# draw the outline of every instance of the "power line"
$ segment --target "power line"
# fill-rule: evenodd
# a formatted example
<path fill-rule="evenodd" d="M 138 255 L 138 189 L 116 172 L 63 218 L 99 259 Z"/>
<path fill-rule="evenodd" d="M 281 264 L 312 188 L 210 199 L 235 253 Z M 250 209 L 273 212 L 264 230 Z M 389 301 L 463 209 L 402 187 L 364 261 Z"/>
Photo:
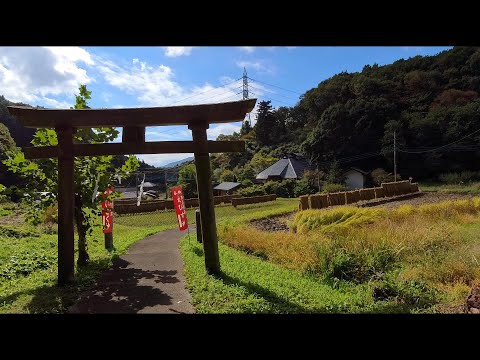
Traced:
<path fill-rule="evenodd" d="M 202 95 L 214 90 L 220 89 L 236 82 L 242 79 L 243 78 L 240 78 L 235 80 L 223 85 L 223 86 L 213 88 L 209 90 L 205 91 L 201 93 L 195 94 L 186 98 L 176 101 L 170 104 L 171 105 L 175 104 L 194 97 L 197 96 Z"/>
<path fill-rule="evenodd" d="M 286 96 L 282 94 L 271 91 L 267 91 L 270 92 L 272 92 L 276 96 L 280 96 L 291 100 L 295 100 L 296 102 L 296 99 Z M 252 86 L 251 84 L 250 87 L 260 91 L 264 91 L 266 89 L 262 89 Z"/>
<path fill-rule="evenodd" d="M 271 97 L 258 95 L 260 97 L 274 101 L 279 102 L 285 104 L 289 106 L 291 106 L 290 104 L 284 101 L 272 98 Z M 255 95 L 257 94 L 253 93 L 250 91 L 251 94 Z"/>
<path fill-rule="evenodd" d="M 437 151 L 437 150 L 442 149 L 457 143 L 475 134 L 476 133 L 480 132 L 480 129 L 477 130 L 465 136 L 460 139 L 445 145 L 441 146 L 437 148 L 432 149 L 423 151 L 408 151 L 400 149 L 397 151 L 400 151 L 406 153 L 425 153 Z"/>
<path fill-rule="evenodd" d="M 302 95 L 303 94 L 297 91 L 291 90 L 275 85 L 270 84 L 257 80 L 253 79 L 249 77 L 249 79 L 256 82 L 265 84 L 265 85 L 274 87 L 287 91 L 298 94 L 298 95 Z"/>

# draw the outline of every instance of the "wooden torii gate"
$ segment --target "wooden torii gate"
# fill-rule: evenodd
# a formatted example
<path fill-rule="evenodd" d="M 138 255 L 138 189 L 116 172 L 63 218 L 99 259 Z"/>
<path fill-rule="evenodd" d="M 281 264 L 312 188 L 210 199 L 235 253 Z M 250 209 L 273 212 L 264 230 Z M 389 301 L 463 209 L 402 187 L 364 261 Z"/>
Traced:
<path fill-rule="evenodd" d="M 245 143 L 241 141 L 209 141 L 206 134 L 210 124 L 242 121 L 247 113 L 252 111 L 257 99 L 249 99 L 235 102 L 167 107 L 110 109 L 43 109 L 14 106 L 8 106 L 9 112 L 18 119 L 23 126 L 34 128 L 54 128 L 58 138 L 58 146 L 32 147 L 23 148 L 26 159 L 58 158 L 58 284 L 62 286 L 74 281 L 74 156 L 177 153 L 194 153 L 196 169 L 206 271 L 211 274 L 219 273 L 220 267 L 212 186 L 209 153 L 230 152 L 245 152 Z M 86 144 L 73 143 L 73 136 L 76 128 L 94 128 L 97 127 L 123 127 L 122 143 Z M 187 125 L 192 132 L 193 141 L 145 142 L 145 126 Z"/>

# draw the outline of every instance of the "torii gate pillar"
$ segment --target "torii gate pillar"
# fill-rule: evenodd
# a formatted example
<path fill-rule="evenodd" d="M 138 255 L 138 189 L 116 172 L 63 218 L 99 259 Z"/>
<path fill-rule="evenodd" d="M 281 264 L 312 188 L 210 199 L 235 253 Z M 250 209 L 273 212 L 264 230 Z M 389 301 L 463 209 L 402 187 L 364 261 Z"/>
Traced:
<path fill-rule="evenodd" d="M 201 218 L 201 225 L 203 241 L 205 264 L 207 273 L 212 274 L 220 274 L 220 266 L 218 250 L 218 243 L 215 214 L 213 193 L 211 177 L 211 171 L 208 147 L 207 134 L 207 130 L 210 125 L 206 122 L 195 122 L 194 124 L 190 124 L 188 128 L 192 130 L 192 134 L 194 145 L 194 152 L 197 180 L 197 189 L 198 193 Z"/>
<path fill-rule="evenodd" d="M 59 149 L 58 164 L 58 260 L 58 284 L 62 286 L 74 282 L 74 185 L 74 167 L 73 144 L 73 127 L 67 127 L 65 128 L 56 128 Z"/>

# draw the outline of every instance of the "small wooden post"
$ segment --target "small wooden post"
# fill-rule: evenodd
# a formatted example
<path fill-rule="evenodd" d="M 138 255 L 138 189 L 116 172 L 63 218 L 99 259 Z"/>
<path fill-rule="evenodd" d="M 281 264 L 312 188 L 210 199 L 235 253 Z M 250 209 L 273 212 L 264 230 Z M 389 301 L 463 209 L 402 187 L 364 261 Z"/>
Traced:
<path fill-rule="evenodd" d="M 73 128 L 56 128 L 59 148 L 58 167 L 58 268 L 58 285 L 61 286 L 74 282 L 74 168 L 73 145 Z"/>
<path fill-rule="evenodd" d="M 106 249 L 109 251 L 113 250 L 113 230 L 112 232 L 104 234 L 105 248 Z"/>
<path fill-rule="evenodd" d="M 198 209 L 195 210 L 196 219 L 196 223 L 197 241 L 200 243 L 202 243 L 202 230 L 201 217 L 200 210 Z"/>
<path fill-rule="evenodd" d="M 206 269 L 208 274 L 220 274 L 220 266 L 218 250 L 218 245 L 213 193 L 211 178 L 211 172 L 208 148 L 207 131 L 209 124 L 206 122 L 196 122 L 188 125 L 191 130 L 194 144 L 194 153 L 197 177 L 197 186 L 201 216 L 201 223 Z"/>

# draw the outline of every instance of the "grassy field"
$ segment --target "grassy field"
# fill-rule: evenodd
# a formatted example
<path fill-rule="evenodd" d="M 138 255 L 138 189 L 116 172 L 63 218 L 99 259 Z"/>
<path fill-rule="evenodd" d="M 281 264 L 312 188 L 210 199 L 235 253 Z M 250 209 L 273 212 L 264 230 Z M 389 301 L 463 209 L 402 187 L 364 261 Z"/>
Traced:
<path fill-rule="evenodd" d="M 225 219 L 248 219 L 252 216 L 262 216 L 262 214 L 280 214 L 286 212 L 290 212 L 298 208 L 298 200 L 294 199 L 279 199 L 275 201 L 257 204 L 245 205 L 234 207 L 230 205 L 220 205 L 215 207 L 216 221 L 220 222 Z M 147 227 L 153 224 L 158 224 L 172 228 L 177 227 L 177 222 L 174 211 L 170 210 L 168 211 L 159 211 L 140 214 L 131 214 L 119 215 L 115 217 L 115 224 L 121 224 L 126 226 L 141 227 Z M 195 208 L 187 209 L 187 217 L 189 225 L 195 223 Z"/>
<path fill-rule="evenodd" d="M 419 188 L 424 192 L 441 192 L 450 193 L 473 194 L 480 194 L 480 182 L 469 182 L 464 184 L 454 184 L 432 183 L 420 183 Z"/>
<path fill-rule="evenodd" d="M 393 209 L 342 207 L 331 209 L 302 211 L 290 223 L 293 232 L 271 232 L 255 229 L 243 219 L 230 219 L 219 225 L 220 249 L 222 274 L 217 277 L 206 275 L 203 266 L 202 248 L 197 244 L 183 241 L 181 249 L 186 265 L 185 270 L 194 305 L 198 313 L 298 313 L 323 312 L 428 313 L 461 312 L 463 303 L 473 284 L 480 282 L 480 241 L 477 234 L 480 229 L 480 197 L 472 200 L 460 200 L 415 206 L 403 205 Z"/>
<path fill-rule="evenodd" d="M 80 292 L 93 283 L 104 269 L 110 267 L 114 258 L 126 252 L 129 246 L 145 237 L 162 230 L 176 227 L 177 223 L 173 212 L 153 213 L 119 217 L 114 218 L 114 251 L 110 252 L 104 249 L 104 240 L 100 227 L 96 228 L 89 240 L 89 251 L 91 262 L 87 267 L 76 269 L 77 284 L 64 288 L 56 287 L 57 271 L 57 235 L 55 226 L 48 225 L 34 226 L 24 223 L 22 217 L 23 210 L 15 204 L 3 202 L 0 206 L 0 313 L 61 313 L 74 302 Z M 280 199 L 276 202 L 238 207 L 223 206 L 216 209 L 217 219 L 240 218 L 248 219 L 253 216 L 262 216 L 262 214 L 279 214 L 294 210 L 297 206 L 297 201 Z M 195 218 L 192 210 L 189 210 L 189 223 L 193 222 Z"/>

